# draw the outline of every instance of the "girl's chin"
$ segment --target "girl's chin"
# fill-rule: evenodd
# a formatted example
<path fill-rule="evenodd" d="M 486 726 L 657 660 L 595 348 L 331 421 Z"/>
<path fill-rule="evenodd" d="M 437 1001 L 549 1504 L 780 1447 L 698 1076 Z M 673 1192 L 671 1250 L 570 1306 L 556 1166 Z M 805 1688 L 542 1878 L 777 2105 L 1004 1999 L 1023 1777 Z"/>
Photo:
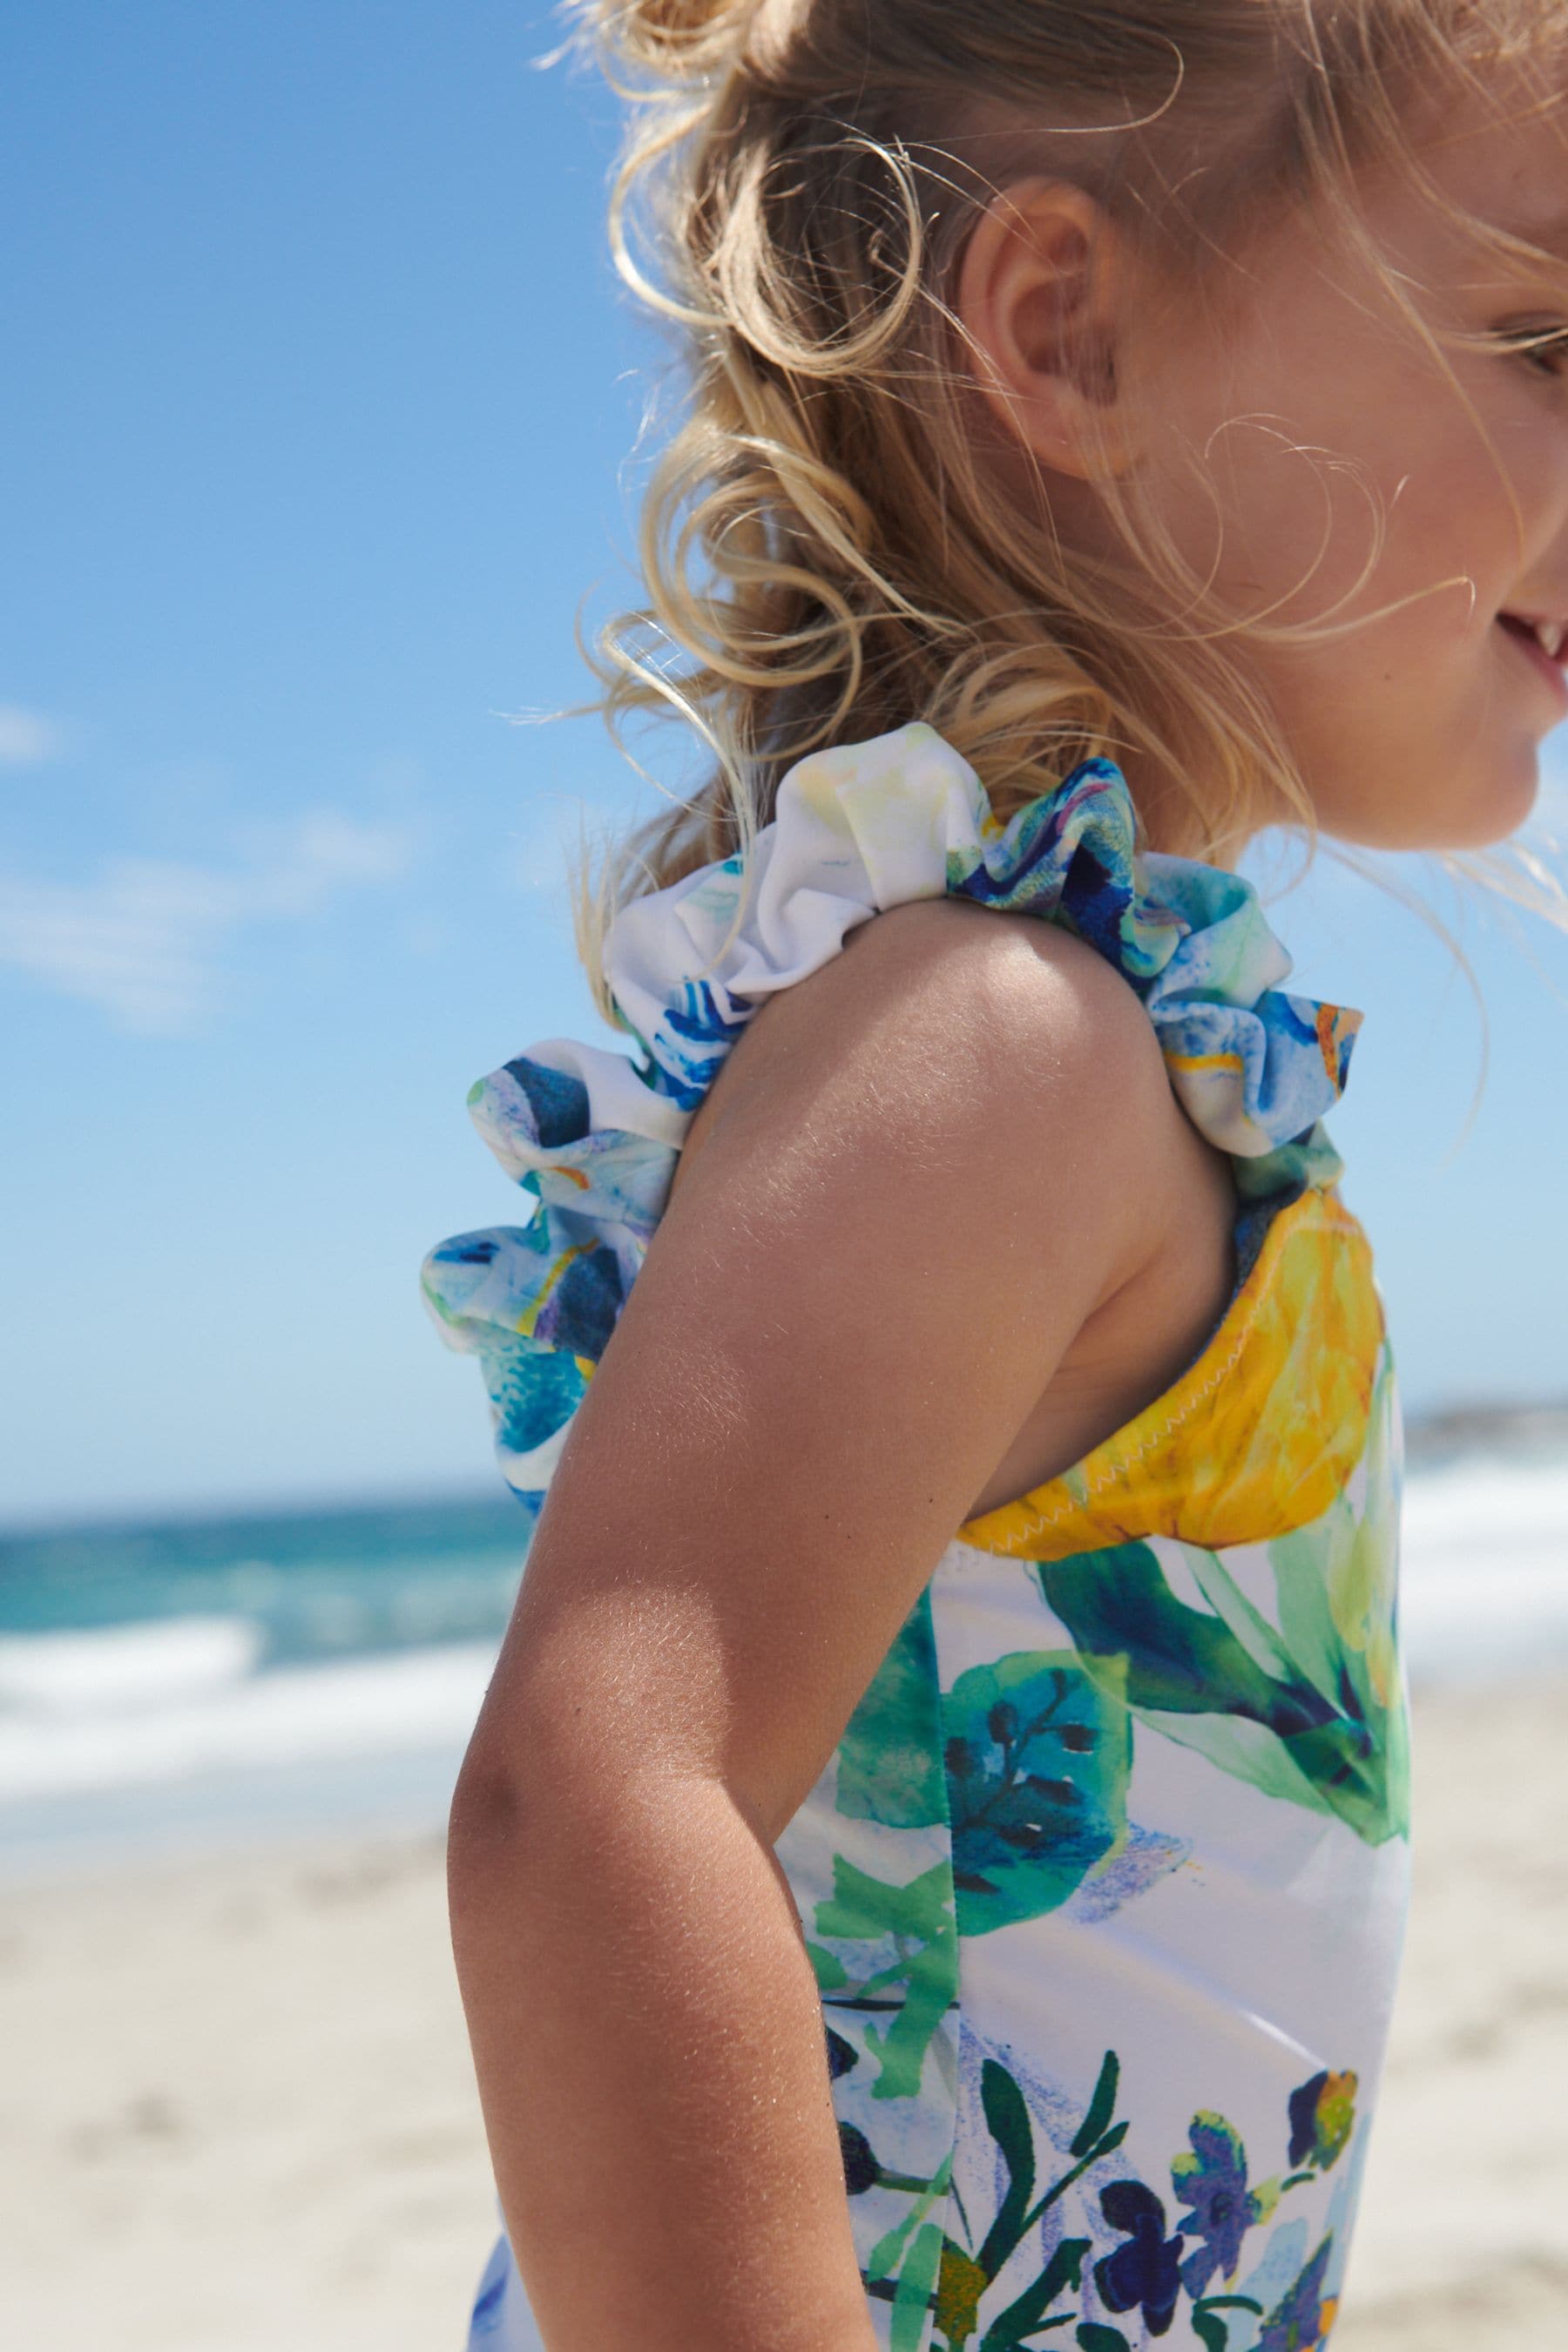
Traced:
<path fill-rule="evenodd" d="M 1530 821 L 1539 799 L 1541 780 L 1538 763 L 1532 753 L 1522 772 L 1509 789 L 1506 785 L 1466 814 L 1475 817 L 1474 830 L 1443 846 L 1458 849 L 1478 849 L 1494 845 L 1508 839 Z"/>
<path fill-rule="evenodd" d="M 1475 851 L 1506 841 L 1530 820 L 1539 796 L 1540 775 L 1532 749 L 1511 775 L 1496 775 L 1468 798 L 1457 796 L 1450 803 L 1416 805 L 1402 810 L 1385 806 L 1320 814 L 1323 831 L 1348 844 L 1378 851 L 1412 854 Z"/>

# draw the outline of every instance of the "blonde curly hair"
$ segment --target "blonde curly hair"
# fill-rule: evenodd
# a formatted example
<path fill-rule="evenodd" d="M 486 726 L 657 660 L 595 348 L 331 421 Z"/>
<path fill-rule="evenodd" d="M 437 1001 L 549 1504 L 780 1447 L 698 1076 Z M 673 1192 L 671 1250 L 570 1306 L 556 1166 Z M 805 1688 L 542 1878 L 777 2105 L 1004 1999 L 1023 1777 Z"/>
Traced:
<path fill-rule="evenodd" d="M 603 691 L 595 702 L 620 742 L 634 715 L 671 714 L 698 731 L 712 764 L 698 790 L 576 863 L 571 883 L 577 948 L 600 1012 L 623 1028 L 604 973 L 604 934 L 620 905 L 752 845 L 787 766 L 813 749 L 924 719 L 972 763 L 999 819 L 1054 787 L 1083 759 L 1131 751 L 1175 782 L 1154 846 L 1215 861 L 1265 823 L 1286 823 L 1316 842 L 1307 784 L 1244 658 L 1249 643 L 1312 643 L 1352 624 L 1281 624 L 1217 610 L 1131 473 L 1105 465 L 1094 477 L 1123 551 L 1113 563 L 1073 550 L 1051 528 L 1044 481 L 1037 514 L 1001 499 L 987 473 L 951 288 L 967 230 L 995 194 L 1026 173 L 1067 180 L 1091 195 L 1175 303 L 1218 340 L 1249 297 L 1244 256 L 1259 226 L 1297 212 L 1366 261 L 1392 312 L 1429 352 L 1508 477 L 1442 351 L 1479 338 L 1432 331 L 1366 228 L 1356 181 L 1368 166 L 1398 173 L 1494 257 L 1537 263 L 1537 249 L 1458 208 L 1422 170 L 1409 113 L 1495 88 L 1484 68 L 1521 68 L 1543 112 L 1562 96 L 1545 68 L 1568 42 L 1568 0 L 561 0 L 572 27 L 563 51 L 595 57 L 630 111 L 609 203 L 610 240 L 622 278 L 676 335 L 685 415 L 657 461 L 642 506 L 637 546 L 647 601 L 606 624 L 584 651 Z M 1373 489 L 1366 579 L 1381 551 L 1386 518 Z M 1526 851 L 1539 899 L 1562 899 Z M 1337 452 L 1297 453 L 1344 471 Z"/>

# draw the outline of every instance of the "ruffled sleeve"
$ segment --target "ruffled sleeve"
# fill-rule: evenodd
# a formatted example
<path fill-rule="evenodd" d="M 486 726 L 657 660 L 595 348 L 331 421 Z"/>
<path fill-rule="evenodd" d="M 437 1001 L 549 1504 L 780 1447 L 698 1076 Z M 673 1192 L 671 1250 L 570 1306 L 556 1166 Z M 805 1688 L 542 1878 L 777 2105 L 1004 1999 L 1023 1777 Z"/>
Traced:
<path fill-rule="evenodd" d="M 1119 968 L 1150 1012 L 1176 1094 L 1194 1125 L 1231 1156 L 1243 1198 L 1273 1204 L 1338 1179 L 1341 1165 L 1318 1121 L 1342 1089 L 1360 1014 L 1280 992 L 1291 965 L 1244 879 L 1193 861 L 1138 853 L 1131 796 L 1115 763 L 1093 759 L 1002 825 L 970 765 L 926 724 L 916 722 L 868 741 L 810 754 L 782 778 L 773 821 L 757 834 L 747 871 L 737 855 L 622 908 L 605 938 L 606 980 L 643 1058 L 560 1038 L 542 1041 L 473 1087 L 469 1110 L 499 1162 L 536 1201 L 530 1223 L 457 1235 L 432 1251 L 421 1273 L 425 1300 L 448 1345 L 478 1355 L 487 1383 L 503 1475 L 535 1517 L 576 1408 L 606 1344 L 662 1212 L 689 1121 L 745 1024 L 767 996 L 819 969 L 872 914 L 915 899 L 952 895 L 1062 924 Z"/>

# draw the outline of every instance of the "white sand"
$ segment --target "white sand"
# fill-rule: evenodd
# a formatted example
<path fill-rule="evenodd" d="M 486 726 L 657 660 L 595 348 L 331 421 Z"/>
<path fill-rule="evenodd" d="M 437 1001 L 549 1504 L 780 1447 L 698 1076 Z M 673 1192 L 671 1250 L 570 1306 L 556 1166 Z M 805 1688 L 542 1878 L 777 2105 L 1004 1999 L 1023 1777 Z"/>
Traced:
<path fill-rule="evenodd" d="M 446 1935 L 440 1842 L 401 1839 L 248 1853 L 6 1895 L 0 1912 L 0 2340 L 61 2352 L 456 2352 L 494 2228 L 489 2177 Z M 1337 2352 L 1506 2352 L 1568 2345 L 1568 1686 L 1542 1685 L 1505 1693 L 1426 1696 L 1417 1706 L 1417 1894 L 1400 2009 Z"/>

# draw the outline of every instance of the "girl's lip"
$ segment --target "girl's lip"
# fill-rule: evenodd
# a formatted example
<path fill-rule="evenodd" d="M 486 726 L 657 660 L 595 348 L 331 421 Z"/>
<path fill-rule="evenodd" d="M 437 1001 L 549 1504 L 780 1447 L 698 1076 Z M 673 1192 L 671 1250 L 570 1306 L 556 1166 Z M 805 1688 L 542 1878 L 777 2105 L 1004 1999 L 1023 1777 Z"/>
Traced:
<path fill-rule="evenodd" d="M 1511 627 L 1505 625 L 1504 618 L 1500 615 L 1497 625 L 1550 686 L 1557 703 L 1561 714 L 1568 716 L 1568 681 L 1559 662 L 1551 658 L 1531 631 L 1522 624 Z"/>

